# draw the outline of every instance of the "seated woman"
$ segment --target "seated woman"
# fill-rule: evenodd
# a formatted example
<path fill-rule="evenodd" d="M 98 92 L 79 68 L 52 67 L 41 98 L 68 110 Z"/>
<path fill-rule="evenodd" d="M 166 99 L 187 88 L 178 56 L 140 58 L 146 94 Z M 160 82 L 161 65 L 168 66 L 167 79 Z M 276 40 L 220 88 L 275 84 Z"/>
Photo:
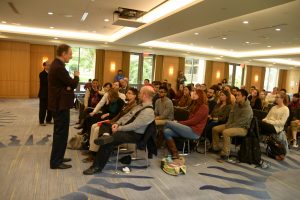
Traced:
<path fill-rule="evenodd" d="M 232 108 L 231 100 L 231 96 L 229 92 L 226 90 L 222 90 L 219 95 L 219 99 L 217 104 L 214 108 L 210 116 L 209 115 L 209 120 L 205 128 L 205 130 L 206 138 L 209 139 L 210 143 L 212 143 L 212 128 L 218 125 L 224 124 L 227 122 L 231 108 Z"/>
<path fill-rule="evenodd" d="M 118 120 L 127 113 L 130 112 L 131 109 L 137 105 L 138 90 L 134 88 L 129 88 L 126 94 L 126 97 L 127 103 L 118 114 L 117 116 L 116 116 L 108 122 L 100 121 L 102 122 L 101 124 L 97 123 L 93 124 L 91 128 L 89 151 L 87 155 L 89 156 L 82 161 L 85 162 L 90 162 L 94 160 L 94 157 L 96 153 L 99 149 L 99 145 L 94 144 L 94 140 L 101 136 L 104 133 L 110 133 L 111 131 L 111 124 L 115 123 Z"/>
<path fill-rule="evenodd" d="M 112 89 L 108 91 L 108 100 L 105 105 L 102 109 L 102 114 L 100 115 L 96 115 L 87 117 L 84 122 L 83 127 L 82 134 L 84 133 L 88 133 L 88 137 L 90 134 L 90 130 L 92 125 L 97 122 L 100 121 L 114 118 L 122 109 L 124 105 L 124 101 L 120 98 L 117 90 L 116 89 Z"/>
<path fill-rule="evenodd" d="M 262 102 L 259 96 L 259 91 L 257 89 L 253 89 L 250 96 L 248 98 L 249 102 L 250 100 L 250 104 L 252 108 L 253 109 L 262 110 Z"/>
<path fill-rule="evenodd" d="M 176 137 L 181 137 L 191 139 L 198 139 L 202 133 L 207 121 L 208 113 L 207 98 L 202 90 L 196 90 L 191 93 L 192 103 L 190 109 L 190 114 L 188 119 L 184 121 L 174 122 L 176 121 L 168 121 L 164 128 L 164 138 L 165 136 L 167 146 L 172 156 L 173 162 L 175 164 L 183 164 L 179 157 L 178 151 L 173 138 Z"/>
<path fill-rule="evenodd" d="M 287 102 L 287 98 L 285 94 L 283 93 L 277 93 L 275 97 L 275 99 L 276 105 L 272 107 L 268 114 L 262 121 L 260 125 L 261 127 L 261 134 L 269 135 L 278 133 L 284 130 L 284 127 L 287 120 L 289 116 L 289 110 L 287 106 L 286 107 Z"/>
<path fill-rule="evenodd" d="M 177 105 L 179 107 L 188 107 L 191 103 L 192 100 L 190 94 L 190 87 L 186 86 L 185 86 L 183 90 L 183 95 L 180 99 Z"/>

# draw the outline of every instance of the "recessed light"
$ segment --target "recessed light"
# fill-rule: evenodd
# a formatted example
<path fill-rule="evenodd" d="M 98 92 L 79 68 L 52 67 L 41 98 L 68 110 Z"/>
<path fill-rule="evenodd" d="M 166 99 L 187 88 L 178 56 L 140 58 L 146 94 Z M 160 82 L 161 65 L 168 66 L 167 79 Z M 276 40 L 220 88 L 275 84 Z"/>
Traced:
<path fill-rule="evenodd" d="M 58 38 L 56 37 L 53 39 L 58 40 Z"/>
<path fill-rule="evenodd" d="M 48 12 L 48 15 L 53 15 L 55 13 L 52 12 Z"/>
<path fill-rule="evenodd" d="M 109 19 L 105 18 L 107 19 L 104 19 L 105 22 L 109 22 Z"/>
<path fill-rule="evenodd" d="M 51 26 L 51 27 L 48 28 L 53 29 L 55 28 Z"/>
<path fill-rule="evenodd" d="M 251 43 L 247 41 L 248 42 L 244 42 L 247 44 Z"/>
<path fill-rule="evenodd" d="M 248 24 L 250 22 L 247 21 L 243 21 L 243 24 Z"/>
<path fill-rule="evenodd" d="M 1 21 L 1 23 L 6 24 L 8 22 L 5 21 Z"/>
<path fill-rule="evenodd" d="M 281 29 L 279 28 L 274 29 L 277 31 L 281 31 Z"/>
<path fill-rule="evenodd" d="M 67 18 L 72 18 L 73 16 L 68 14 L 63 16 Z"/>
<path fill-rule="evenodd" d="M 272 46 L 267 46 L 269 48 Z"/>
<path fill-rule="evenodd" d="M 84 12 L 81 18 L 82 23 L 84 21 L 85 21 L 89 13 L 88 12 Z"/>
<path fill-rule="evenodd" d="M 225 40 L 228 38 L 224 37 L 221 39 Z"/>
<path fill-rule="evenodd" d="M 196 33 L 193 34 L 198 35 L 200 34 L 196 32 Z"/>

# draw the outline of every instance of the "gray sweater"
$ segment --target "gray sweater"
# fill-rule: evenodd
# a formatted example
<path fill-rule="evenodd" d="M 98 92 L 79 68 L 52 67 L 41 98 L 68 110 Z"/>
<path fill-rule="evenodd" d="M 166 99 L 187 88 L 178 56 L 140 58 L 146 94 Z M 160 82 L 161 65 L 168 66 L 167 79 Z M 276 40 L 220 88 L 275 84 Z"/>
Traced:
<path fill-rule="evenodd" d="M 155 116 L 159 116 L 159 119 L 164 120 L 173 120 L 174 118 L 174 107 L 172 102 L 168 97 L 164 97 L 164 101 L 161 100 L 161 98 L 157 99 L 155 103 Z"/>
<path fill-rule="evenodd" d="M 247 100 L 241 105 L 237 103 L 236 102 L 232 110 L 230 111 L 229 118 L 226 124 L 226 128 L 243 128 L 247 129 L 250 127 L 251 121 L 253 117 L 253 113 L 249 100 Z"/>
<path fill-rule="evenodd" d="M 126 124 L 135 114 L 137 112 L 143 108 L 143 107 L 150 106 L 152 107 L 152 102 L 148 102 L 150 103 L 143 103 L 138 105 L 133 108 L 126 114 L 117 121 L 116 124 L 118 124 L 118 131 L 133 131 L 140 134 L 144 134 L 145 131 L 147 127 L 155 118 L 153 108 L 147 108 L 141 111 L 133 122 Z"/>

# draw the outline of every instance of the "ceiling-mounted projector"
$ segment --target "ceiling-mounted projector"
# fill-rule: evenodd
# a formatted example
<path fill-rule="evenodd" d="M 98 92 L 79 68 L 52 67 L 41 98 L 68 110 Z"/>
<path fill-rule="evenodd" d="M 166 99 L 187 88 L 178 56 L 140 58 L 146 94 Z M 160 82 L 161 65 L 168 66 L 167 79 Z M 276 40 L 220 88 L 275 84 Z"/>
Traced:
<path fill-rule="evenodd" d="M 142 16 L 147 12 L 131 9 L 119 7 L 118 10 L 114 11 L 113 16 L 113 25 L 115 25 L 127 27 L 132 27 L 136 28 L 145 24 L 146 23 L 135 21 L 140 17 Z"/>

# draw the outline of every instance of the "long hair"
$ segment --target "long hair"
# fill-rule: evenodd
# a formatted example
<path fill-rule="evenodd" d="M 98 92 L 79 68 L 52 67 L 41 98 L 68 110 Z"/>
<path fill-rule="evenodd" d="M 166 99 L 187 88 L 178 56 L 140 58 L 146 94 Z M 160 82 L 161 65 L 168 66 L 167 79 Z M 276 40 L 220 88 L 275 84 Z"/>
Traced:
<path fill-rule="evenodd" d="M 198 89 L 194 90 L 198 96 L 199 98 L 197 100 L 193 100 L 189 110 L 191 115 L 192 114 L 193 114 L 197 112 L 201 105 L 202 106 L 203 104 L 207 104 L 207 97 L 203 90 Z"/>
<path fill-rule="evenodd" d="M 223 89 L 223 90 L 220 91 L 220 95 L 222 92 L 226 97 L 226 105 L 230 105 L 232 103 L 231 100 L 231 93 L 230 95 L 229 91 Z M 221 105 L 222 103 L 220 100 L 218 104 Z"/>
<path fill-rule="evenodd" d="M 286 107 L 288 104 L 288 99 L 287 95 L 283 92 L 280 92 L 278 93 L 283 100 L 283 103 Z"/>
<path fill-rule="evenodd" d="M 110 89 L 108 92 L 108 96 L 109 102 L 113 102 L 119 98 L 119 96 L 118 91 L 114 89 Z"/>

